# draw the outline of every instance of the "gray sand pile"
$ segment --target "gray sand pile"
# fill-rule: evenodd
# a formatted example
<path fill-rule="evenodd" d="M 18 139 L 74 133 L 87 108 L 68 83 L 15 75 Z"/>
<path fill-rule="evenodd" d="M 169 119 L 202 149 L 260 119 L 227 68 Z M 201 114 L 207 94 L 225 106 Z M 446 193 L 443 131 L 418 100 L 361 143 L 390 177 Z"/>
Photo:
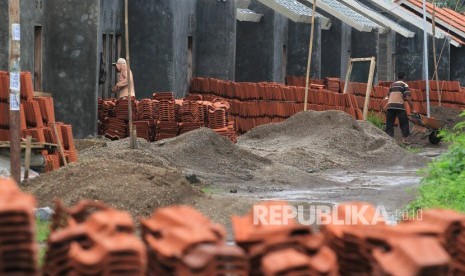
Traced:
<path fill-rule="evenodd" d="M 29 180 L 24 183 L 24 189 L 34 194 L 39 199 L 39 206 L 53 206 L 54 198 L 61 198 L 67 205 L 74 204 L 83 199 L 100 200 L 105 202 L 116 208 L 130 211 L 135 216 L 147 216 L 156 208 L 173 204 L 195 204 L 198 200 L 206 198 L 203 193 L 186 181 L 185 177 L 173 169 L 162 168 L 120 160 L 110 160 L 97 158 L 82 160 L 78 163 L 72 164 L 34 179 Z"/>
<path fill-rule="evenodd" d="M 239 138 L 238 145 L 263 156 L 286 165 L 291 165 L 303 169 L 313 168 L 317 169 L 344 168 L 369 168 L 374 166 L 391 165 L 399 164 L 408 154 L 391 138 L 382 131 L 369 122 L 356 121 L 346 113 L 337 111 L 329 111 L 321 112 L 310 111 L 298 113 L 282 123 L 263 125 L 256 128 Z"/>

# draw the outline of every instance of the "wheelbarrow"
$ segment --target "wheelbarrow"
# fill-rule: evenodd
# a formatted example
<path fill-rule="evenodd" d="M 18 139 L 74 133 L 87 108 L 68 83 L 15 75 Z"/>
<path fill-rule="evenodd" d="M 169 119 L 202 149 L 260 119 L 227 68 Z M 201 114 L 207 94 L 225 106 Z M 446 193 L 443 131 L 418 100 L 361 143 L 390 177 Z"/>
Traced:
<path fill-rule="evenodd" d="M 414 125 L 412 131 L 417 131 L 425 134 L 425 137 L 428 136 L 429 142 L 434 145 L 438 144 L 443 139 L 439 135 L 439 130 L 441 130 L 445 123 L 443 121 L 436 119 L 427 117 L 417 113 L 413 113 L 409 115 L 409 119 Z"/>

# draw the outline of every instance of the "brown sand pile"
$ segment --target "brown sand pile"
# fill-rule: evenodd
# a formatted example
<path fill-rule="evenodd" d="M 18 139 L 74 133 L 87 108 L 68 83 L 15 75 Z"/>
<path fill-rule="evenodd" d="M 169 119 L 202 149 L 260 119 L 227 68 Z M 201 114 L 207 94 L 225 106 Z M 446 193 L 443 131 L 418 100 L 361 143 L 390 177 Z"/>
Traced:
<path fill-rule="evenodd" d="M 444 122 L 445 124 L 445 128 L 450 129 L 451 129 L 458 123 L 462 121 L 464 121 L 464 117 L 459 117 L 462 112 L 462 111 L 455 109 L 441 106 L 432 106 L 431 109 L 431 116 Z"/>
<path fill-rule="evenodd" d="M 333 168 L 369 168 L 375 166 L 392 165 L 399 164 L 408 154 L 390 137 L 371 123 L 353 120 L 347 113 L 336 111 L 327 111 L 323 112 L 310 111 L 298 113 L 282 123 L 263 125 L 256 128 L 239 138 L 238 145 L 251 150 L 275 161 L 303 169 L 314 168 L 324 169 Z"/>
<path fill-rule="evenodd" d="M 174 170 L 135 163 L 128 161 L 97 158 L 82 160 L 78 163 L 69 165 L 60 169 L 25 182 L 25 190 L 34 194 L 39 199 L 39 206 L 53 206 L 54 198 L 60 198 L 67 204 L 74 204 L 83 199 L 101 200 L 116 208 L 130 211 L 135 216 L 148 216 L 155 208 L 175 204 L 194 204 L 205 196 L 202 192 L 187 182 L 184 176 Z"/>

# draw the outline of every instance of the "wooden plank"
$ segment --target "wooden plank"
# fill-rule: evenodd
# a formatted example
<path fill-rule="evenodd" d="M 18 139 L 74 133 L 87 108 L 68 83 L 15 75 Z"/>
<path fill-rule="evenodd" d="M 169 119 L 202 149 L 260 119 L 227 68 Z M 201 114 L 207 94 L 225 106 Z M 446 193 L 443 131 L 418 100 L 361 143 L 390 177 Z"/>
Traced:
<path fill-rule="evenodd" d="M 350 80 L 350 78 L 352 70 L 353 64 L 351 59 L 349 59 L 348 64 L 346 75 L 345 81 L 343 94 L 346 94 L 347 92 L 348 87 Z"/>
<path fill-rule="evenodd" d="M 56 125 L 55 123 L 52 123 L 52 126 L 54 134 L 56 138 L 58 144 L 58 148 L 64 164 L 66 166 L 67 164 L 66 157 L 65 157 L 63 148 L 61 142 L 61 140 L 59 139 L 57 130 Z"/>
<path fill-rule="evenodd" d="M 369 76 L 367 84 L 367 88 L 366 92 L 364 105 L 363 112 L 363 119 L 367 121 L 369 103 L 370 101 L 371 92 L 373 87 L 373 83 L 374 73 L 375 69 L 376 61 L 375 57 L 372 57 L 371 60 L 370 67 Z"/>
<path fill-rule="evenodd" d="M 52 93 L 42 92 L 34 91 L 34 97 L 52 97 Z"/>
<path fill-rule="evenodd" d="M 26 141 L 25 161 L 25 167 L 24 180 L 27 180 L 29 177 L 29 173 L 31 157 L 31 150 L 32 136 L 27 136 Z"/>

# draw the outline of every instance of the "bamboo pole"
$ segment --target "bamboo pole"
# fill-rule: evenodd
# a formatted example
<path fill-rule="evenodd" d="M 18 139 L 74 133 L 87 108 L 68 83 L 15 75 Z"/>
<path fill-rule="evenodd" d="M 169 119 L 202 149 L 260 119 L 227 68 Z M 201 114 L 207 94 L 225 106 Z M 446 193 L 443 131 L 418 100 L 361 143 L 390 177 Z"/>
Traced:
<path fill-rule="evenodd" d="M 436 80 L 436 86 L 438 95 L 439 105 L 440 106 L 441 106 L 442 98 L 442 93 L 440 90 L 439 85 L 438 68 L 438 64 L 436 52 L 435 33 L 435 15 L 436 9 L 435 0 L 433 0 L 433 4 L 432 23 L 432 39 L 433 57 L 435 69 L 435 73 L 434 73 Z"/>
<path fill-rule="evenodd" d="M 31 159 L 32 138 L 31 136 L 27 136 L 26 140 L 25 159 L 25 165 L 24 180 L 26 180 L 29 178 L 29 174 Z"/>
<path fill-rule="evenodd" d="M 128 18 L 128 0 L 125 0 L 125 34 L 126 56 L 127 75 L 128 83 L 128 98 L 127 96 L 128 102 L 129 129 L 130 141 L 130 148 L 132 149 L 136 149 L 137 147 L 137 138 L 133 136 L 135 134 L 133 130 L 132 105 L 131 86 L 132 85 L 131 80 L 130 60 L 129 47 L 129 41 Z"/>
<path fill-rule="evenodd" d="M 16 181 L 19 184 L 21 180 L 21 162 L 20 129 L 20 48 L 20 0 L 8 0 L 9 24 L 9 61 L 10 83 L 10 106 L 9 115 L 10 124 L 9 122 L 10 130 L 10 170 L 12 179 Z"/>
<path fill-rule="evenodd" d="M 313 47 L 314 33 L 315 20 L 316 10 L 316 0 L 313 0 L 313 7 L 312 16 L 311 31 L 309 47 L 308 61 L 306 75 L 306 85 L 305 92 L 304 107 L 304 111 L 307 111 L 308 100 L 308 96 L 310 76 L 310 71 L 312 56 Z"/>

